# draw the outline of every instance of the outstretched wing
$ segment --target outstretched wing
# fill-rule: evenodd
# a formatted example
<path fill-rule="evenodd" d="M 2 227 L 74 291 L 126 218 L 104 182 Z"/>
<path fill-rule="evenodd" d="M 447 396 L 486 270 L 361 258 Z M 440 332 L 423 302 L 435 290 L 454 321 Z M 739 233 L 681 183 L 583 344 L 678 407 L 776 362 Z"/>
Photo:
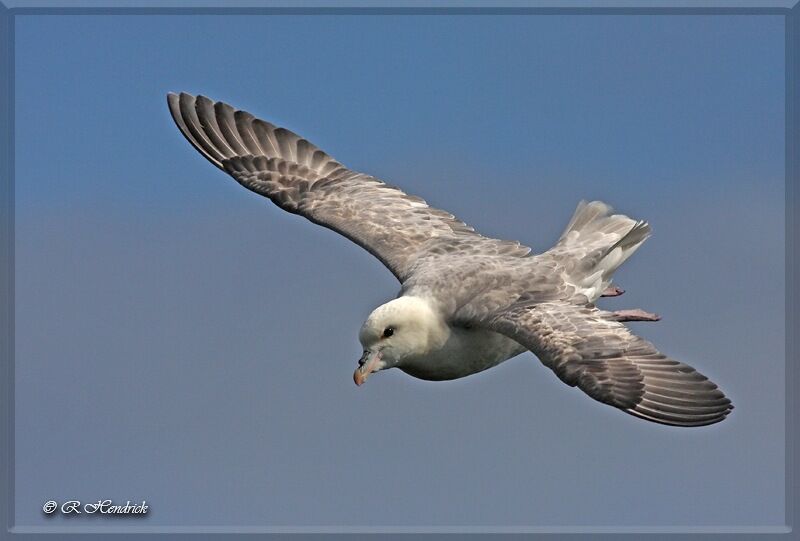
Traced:
<path fill-rule="evenodd" d="M 418 258 L 432 250 L 436 253 L 463 253 L 500 254 L 523 257 L 531 250 L 515 242 L 497 240 L 482 236 L 447 212 L 430 207 L 423 199 L 410 195 L 371 176 L 349 170 L 317 147 L 292 132 L 255 118 L 250 114 L 204 97 L 182 94 L 168 94 L 168 103 L 173 118 L 183 134 L 195 148 L 216 166 L 228 173 L 243 186 L 270 199 L 284 210 L 301 215 L 314 222 L 338 232 L 366 249 L 386 265 L 401 282 L 406 279 Z"/>
<path fill-rule="evenodd" d="M 622 324 L 609 319 L 611 314 L 590 306 L 585 307 L 556 302 L 514 307 L 498 312 L 485 322 L 486 326 L 512 338 L 529 349 L 564 382 L 571 386 L 577 386 L 594 399 L 616 407 L 630 414 L 654 422 L 677 426 L 702 426 L 722 421 L 733 408 L 729 399 L 710 381 L 692 367 L 666 357 L 647 341 L 634 335 Z"/>

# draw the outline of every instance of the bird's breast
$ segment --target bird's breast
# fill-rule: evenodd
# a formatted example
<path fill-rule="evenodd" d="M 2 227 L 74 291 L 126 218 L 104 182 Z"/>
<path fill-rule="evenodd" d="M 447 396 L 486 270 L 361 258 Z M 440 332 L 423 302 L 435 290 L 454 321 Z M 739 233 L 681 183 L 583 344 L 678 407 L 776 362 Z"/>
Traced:
<path fill-rule="evenodd" d="M 421 379 L 438 381 L 456 379 L 485 370 L 521 353 L 527 349 L 513 340 L 501 334 L 482 329 L 468 329 L 452 326 L 450 335 L 442 347 L 428 353 L 427 355 L 403 362 L 399 368 L 411 376 Z"/>

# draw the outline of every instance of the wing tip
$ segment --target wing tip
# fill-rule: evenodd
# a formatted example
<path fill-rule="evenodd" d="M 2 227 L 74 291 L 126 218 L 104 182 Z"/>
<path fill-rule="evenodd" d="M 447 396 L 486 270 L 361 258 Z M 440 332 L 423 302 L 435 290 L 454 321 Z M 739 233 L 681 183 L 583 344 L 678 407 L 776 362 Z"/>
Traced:
<path fill-rule="evenodd" d="M 202 95 L 194 95 L 183 91 L 179 92 L 171 92 L 171 91 L 166 94 L 168 104 L 172 107 L 174 105 L 179 105 L 183 101 L 194 101 L 202 98 L 209 99 Z"/>
<path fill-rule="evenodd" d="M 648 408 L 639 403 L 632 407 L 623 409 L 627 413 L 642 419 L 659 424 L 670 426 L 685 428 L 701 427 L 716 424 L 726 419 L 731 412 L 735 407 L 727 397 L 724 397 L 726 401 L 715 410 L 710 412 L 694 413 L 680 413 L 670 412 L 655 408 Z"/>
<path fill-rule="evenodd" d="M 168 107 L 174 122 L 184 136 L 194 148 L 219 169 L 224 169 L 222 162 L 226 156 L 209 137 L 206 128 L 198 117 L 198 103 L 214 102 L 203 95 L 194 95 L 184 92 L 176 93 L 168 91 L 167 96 Z"/>
<path fill-rule="evenodd" d="M 179 92 L 167 92 L 166 96 L 169 109 L 175 123 L 186 138 L 195 148 L 218 168 L 225 170 L 223 162 L 234 156 L 261 155 L 271 158 L 276 158 L 308 167 L 323 176 L 331 173 L 331 166 L 343 167 L 339 162 L 312 143 L 288 129 L 276 126 L 258 118 L 246 111 L 238 109 L 223 101 L 216 101 L 202 94 L 195 95 L 183 91 Z"/>

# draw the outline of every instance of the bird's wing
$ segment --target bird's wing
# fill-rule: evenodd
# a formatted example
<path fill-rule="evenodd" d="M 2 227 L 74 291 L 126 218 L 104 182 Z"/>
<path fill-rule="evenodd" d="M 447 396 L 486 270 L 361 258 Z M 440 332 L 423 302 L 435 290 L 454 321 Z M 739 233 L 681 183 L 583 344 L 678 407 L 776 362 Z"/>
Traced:
<path fill-rule="evenodd" d="M 711 381 L 691 367 L 663 355 L 649 342 L 633 334 L 623 324 L 609 319 L 609 314 L 590 305 L 580 306 L 559 302 L 531 305 L 518 305 L 498 312 L 482 321 L 484 326 L 510 337 L 530 350 L 566 384 L 578 387 L 594 399 L 616 407 L 632 415 L 654 422 L 677 426 L 702 426 L 722 421 L 733 408 L 731 402 Z"/>
<path fill-rule="evenodd" d="M 168 94 L 168 104 L 174 120 L 188 141 L 212 163 L 229 174 L 243 186 L 270 199 L 284 210 L 301 215 L 313 222 L 338 232 L 366 249 L 386 265 L 401 282 L 405 281 L 418 258 L 431 253 L 466 253 L 498 254 L 523 257 L 531 250 L 515 242 L 493 239 L 482 236 L 447 212 L 430 207 L 423 199 L 410 195 L 371 176 L 349 170 L 320 149 L 294 133 L 261 120 L 221 102 L 213 102 L 204 96 Z"/>

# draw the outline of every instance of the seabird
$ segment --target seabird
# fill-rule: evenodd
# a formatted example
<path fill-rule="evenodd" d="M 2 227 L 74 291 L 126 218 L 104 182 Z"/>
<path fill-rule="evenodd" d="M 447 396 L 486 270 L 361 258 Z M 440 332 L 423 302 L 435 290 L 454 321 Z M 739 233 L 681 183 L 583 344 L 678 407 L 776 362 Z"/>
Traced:
<path fill-rule="evenodd" d="M 690 366 L 662 355 L 651 343 L 631 333 L 623 321 L 656 321 L 658 316 L 641 310 L 603 311 L 594 304 L 600 296 L 617 296 L 624 292 L 611 284 L 613 272 L 650 236 L 650 225 L 613 212 L 603 202 L 581 202 L 555 246 L 539 255 L 517 242 L 484 237 L 449 213 L 429 206 L 425 201 L 369 175 L 351 170 L 297 134 L 203 96 L 169 93 L 168 103 L 173 119 L 184 136 L 204 157 L 247 189 L 266 197 L 283 209 L 342 234 L 378 258 L 402 284 L 398 297 L 373 310 L 359 331 L 363 352 L 353 376 L 359 386 L 373 373 L 394 367 L 423 380 L 452 380 L 486 370 L 529 349 L 567 385 L 576 386 L 594 399 L 642 419 L 673 426 L 702 426 L 722 421 L 734 407 L 717 386 Z"/>

